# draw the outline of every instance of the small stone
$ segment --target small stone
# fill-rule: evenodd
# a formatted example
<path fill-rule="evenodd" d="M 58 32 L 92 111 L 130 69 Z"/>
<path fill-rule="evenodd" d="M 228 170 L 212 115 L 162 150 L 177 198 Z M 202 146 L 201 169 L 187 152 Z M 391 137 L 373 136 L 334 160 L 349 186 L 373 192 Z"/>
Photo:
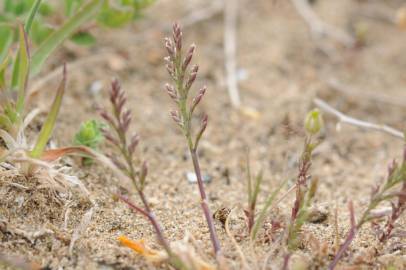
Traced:
<path fill-rule="evenodd" d="M 236 76 L 238 81 L 243 81 L 248 79 L 249 77 L 248 72 L 247 70 L 243 68 L 239 68 L 237 71 L 237 72 Z"/>
<path fill-rule="evenodd" d="M 186 175 L 187 179 L 189 183 L 195 183 L 197 182 L 197 178 L 195 173 L 193 172 L 187 172 Z M 202 178 L 203 182 L 208 183 L 210 183 L 212 179 L 211 176 L 207 175 L 203 175 Z"/>
<path fill-rule="evenodd" d="M 224 227 L 231 210 L 231 209 L 227 207 L 223 207 L 221 208 L 220 208 L 214 212 L 213 217 L 216 220 L 220 221 Z"/>
<path fill-rule="evenodd" d="M 97 96 L 101 91 L 103 87 L 103 83 L 99 80 L 92 82 L 88 90 L 91 95 L 93 96 Z"/>
<path fill-rule="evenodd" d="M 328 214 L 329 214 L 327 209 L 323 208 L 311 208 L 309 212 L 308 221 L 311 223 L 322 223 L 327 220 Z"/>

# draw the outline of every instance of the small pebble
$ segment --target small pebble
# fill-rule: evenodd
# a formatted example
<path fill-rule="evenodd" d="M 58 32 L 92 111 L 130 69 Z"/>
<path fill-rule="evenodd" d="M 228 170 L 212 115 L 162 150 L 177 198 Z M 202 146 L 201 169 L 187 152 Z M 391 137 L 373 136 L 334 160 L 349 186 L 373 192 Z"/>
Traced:
<path fill-rule="evenodd" d="M 103 83 L 99 80 L 92 82 L 88 90 L 91 95 L 93 96 L 97 96 L 101 91 L 103 87 Z"/>
<path fill-rule="evenodd" d="M 314 209 L 310 209 L 308 220 L 311 223 L 322 223 L 327 219 L 328 215 L 328 211 L 327 209 L 317 208 L 312 208 Z"/>
<path fill-rule="evenodd" d="M 187 172 L 186 175 L 187 179 L 189 183 L 195 183 L 197 182 L 197 178 L 195 173 L 193 172 Z M 207 175 L 203 175 L 202 180 L 206 183 L 210 183 L 212 179 L 211 176 Z"/>

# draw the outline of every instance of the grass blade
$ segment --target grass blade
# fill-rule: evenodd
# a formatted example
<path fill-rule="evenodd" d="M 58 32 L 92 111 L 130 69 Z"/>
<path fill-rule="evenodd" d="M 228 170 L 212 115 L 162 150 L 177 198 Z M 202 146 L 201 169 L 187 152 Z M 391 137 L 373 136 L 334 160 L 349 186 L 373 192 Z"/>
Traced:
<path fill-rule="evenodd" d="M 9 50 L 11 45 L 13 41 L 13 32 L 9 27 L 5 26 L 5 27 L 0 25 L 0 37 L 1 35 L 0 42 L 0 62 L 4 60 L 7 55 L 8 50 Z"/>
<path fill-rule="evenodd" d="M 63 72 L 63 78 L 61 83 L 59 87 L 52 105 L 51 109 L 43 126 L 38 137 L 36 144 L 30 154 L 31 158 L 39 158 L 42 154 L 50 137 L 52 134 L 61 105 L 66 86 L 66 65 L 64 65 Z"/>
<path fill-rule="evenodd" d="M 36 14 L 37 14 L 38 11 L 42 0 L 36 0 L 36 1 L 33 5 L 30 11 L 26 21 L 24 29 L 27 34 L 28 35 L 31 29 L 32 24 Z"/>
<path fill-rule="evenodd" d="M 16 110 L 20 115 L 24 109 L 25 103 L 25 97 L 29 74 L 30 64 L 30 57 L 28 45 L 27 36 L 22 25 L 20 25 L 19 30 L 19 53 L 16 60 L 19 63 L 16 63 L 17 67 L 14 71 L 18 74 L 12 74 L 18 78 L 17 84 L 18 86 L 18 94 L 16 106 Z"/>
<path fill-rule="evenodd" d="M 263 174 L 262 170 L 261 170 L 256 177 L 255 182 L 255 187 L 253 191 L 251 204 L 252 204 L 255 209 L 256 201 L 257 203 L 257 198 L 261 188 L 261 184 L 263 179 Z"/>
<path fill-rule="evenodd" d="M 49 56 L 63 41 L 69 37 L 84 23 L 93 17 L 101 7 L 105 0 L 92 0 L 87 4 L 77 13 L 72 17 L 59 29 L 51 34 L 39 47 L 35 52 L 32 58 L 32 74 L 36 74 L 40 71 L 41 67 L 46 60 Z"/>
<path fill-rule="evenodd" d="M 283 187 L 288 181 L 288 179 L 286 179 L 276 188 L 268 198 L 265 205 L 261 211 L 256 221 L 251 234 L 251 239 L 254 240 L 266 216 L 267 212 L 278 194 Z"/>
<path fill-rule="evenodd" d="M 10 55 L 6 55 L 6 56 L 2 62 L 0 64 L 0 92 L 2 92 L 6 87 L 6 80 L 5 76 L 6 70 L 8 66 L 10 57 L 8 56 Z"/>

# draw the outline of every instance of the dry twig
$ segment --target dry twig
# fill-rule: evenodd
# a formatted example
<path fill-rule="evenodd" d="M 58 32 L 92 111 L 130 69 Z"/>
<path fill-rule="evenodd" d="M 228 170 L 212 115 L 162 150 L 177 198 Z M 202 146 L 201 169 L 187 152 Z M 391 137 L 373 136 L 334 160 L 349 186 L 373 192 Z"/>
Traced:
<path fill-rule="evenodd" d="M 225 2 L 224 17 L 224 42 L 225 64 L 227 83 L 228 92 L 231 100 L 232 105 L 237 108 L 241 105 L 236 72 L 236 26 L 238 14 L 238 0 L 229 0 Z"/>
<path fill-rule="evenodd" d="M 242 265 L 242 269 L 250 269 L 252 268 L 248 266 L 247 260 L 241 248 L 241 247 L 237 242 L 234 236 L 231 232 L 229 226 L 229 221 L 233 212 L 235 209 L 235 208 L 231 210 L 226 219 L 225 224 L 225 230 L 227 235 L 230 239 L 236 250 L 241 260 Z"/>
<path fill-rule="evenodd" d="M 337 110 L 328 104 L 324 101 L 318 98 L 314 98 L 314 102 L 320 109 L 337 117 L 340 122 L 367 129 L 379 131 L 389 134 L 397 138 L 404 140 L 404 133 L 401 131 L 387 125 L 377 124 L 361 120 L 351 117 Z"/>

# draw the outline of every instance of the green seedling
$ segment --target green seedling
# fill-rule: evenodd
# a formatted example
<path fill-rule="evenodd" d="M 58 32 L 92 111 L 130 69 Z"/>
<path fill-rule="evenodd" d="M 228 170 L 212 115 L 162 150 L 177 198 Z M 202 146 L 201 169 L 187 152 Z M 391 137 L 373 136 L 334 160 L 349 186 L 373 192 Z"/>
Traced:
<path fill-rule="evenodd" d="M 102 130 L 105 126 L 105 125 L 95 120 L 90 120 L 83 123 L 80 127 L 79 131 L 75 134 L 73 142 L 74 142 L 74 145 L 80 145 L 88 147 L 94 150 L 97 150 L 99 145 L 104 139 L 103 135 Z M 89 157 L 83 157 L 83 165 L 91 165 L 93 160 Z"/>
<path fill-rule="evenodd" d="M 286 185 L 288 181 L 286 180 L 282 182 L 270 193 L 270 194 L 266 199 L 265 203 L 263 207 L 260 211 L 257 218 L 253 220 L 253 224 L 250 235 L 252 241 L 254 241 L 256 238 L 260 229 L 262 226 L 267 216 L 268 212 L 275 203 L 275 201 L 280 192 L 285 185 Z M 260 188 L 261 187 L 258 187 L 258 193 Z M 257 182 L 258 184 L 258 179 Z"/>
<path fill-rule="evenodd" d="M 323 121 L 320 113 L 316 108 L 307 114 L 304 125 L 306 131 L 306 135 L 303 152 L 302 153 L 299 162 L 299 170 L 295 186 L 296 190 L 296 196 L 292 210 L 287 239 L 288 249 L 293 250 L 297 249 L 299 242 L 298 235 L 304 223 L 308 220 L 309 214 L 309 209 L 316 193 L 318 183 L 317 178 L 312 178 L 309 186 L 310 170 L 312 162 L 312 154 L 319 142 L 313 138 L 318 134 L 323 126 Z"/>
<path fill-rule="evenodd" d="M 248 208 L 244 211 L 247 218 L 248 229 L 251 239 L 251 240 L 255 240 L 258 233 L 266 217 L 268 212 L 277 196 L 286 183 L 287 181 L 282 182 L 267 198 L 263 207 L 260 211 L 257 218 L 256 212 L 257 206 L 258 196 L 261 190 L 261 185 L 263 181 L 263 174 L 262 170 L 257 174 L 253 181 L 252 177 L 251 170 L 249 155 L 247 150 L 247 182 L 248 204 Z"/>
<path fill-rule="evenodd" d="M 253 183 L 252 179 L 251 170 L 249 155 L 249 151 L 247 149 L 247 158 L 246 162 L 247 170 L 247 182 L 248 204 L 248 208 L 244 211 L 248 221 L 248 230 L 250 234 L 251 234 L 255 221 L 255 214 L 258 195 L 260 191 L 261 185 L 263 178 L 263 172 L 261 171 L 257 174 Z"/>

